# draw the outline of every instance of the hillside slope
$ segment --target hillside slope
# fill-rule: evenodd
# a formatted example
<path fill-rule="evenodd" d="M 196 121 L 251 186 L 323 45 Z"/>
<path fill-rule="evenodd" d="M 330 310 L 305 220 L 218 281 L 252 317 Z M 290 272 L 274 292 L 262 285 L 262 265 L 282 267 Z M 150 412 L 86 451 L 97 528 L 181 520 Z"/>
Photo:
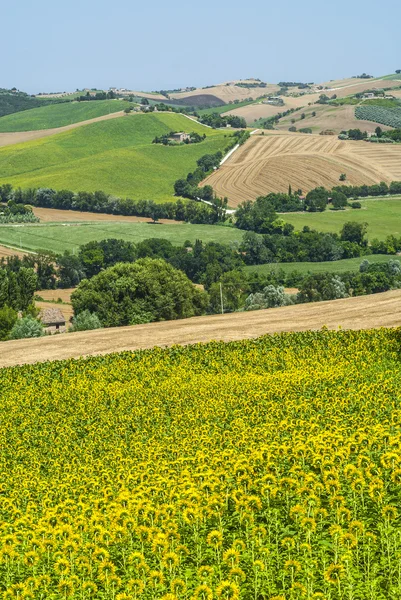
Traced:
<path fill-rule="evenodd" d="M 399 326 L 401 322 L 401 289 L 380 294 L 316 303 L 249 312 L 210 316 L 127 327 L 105 329 L 25 340 L 10 341 L 0 343 L 0 367 L 85 356 L 140 349 L 156 346 L 171 346 L 177 344 L 190 344 L 215 340 L 228 341 L 253 338 L 277 332 L 319 329 L 325 326 L 333 330 L 339 327 L 357 330 L 362 329 Z"/>
<path fill-rule="evenodd" d="M 101 190 L 114 195 L 136 199 L 152 199 L 160 201 L 173 198 L 173 185 L 175 180 L 186 176 L 188 172 L 196 168 L 196 160 L 203 155 L 223 150 L 228 142 L 224 132 L 207 128 L 181 115 L 169 113 L 133 114 L 76 128 L 61 134 L 14 146 L 0 148 L 0 183 L 8 183 L 23 187 L 52 187 L 56 189 L 64 189 L 92 191 Z M 151 143 L 153 139 L 172 130 L 205 133 L 207 137 L 202 143 L 174 147 Z"/>
<path fill-rule="evenodd" d="M 7 132 L 17 132 L 41 130 L 60 127 L 84 121 L 115 112 L 122 111 L 126 104 L 116 100 L 103 100 L 105 101 L 69 102 L 49 105 L 24 111 L 1 117 L 0 120 L 0 133 Z"/>
<path fill-rule="evenodd" d="M 213 186 L 219 196 L 228 196 L 230 205 L 235 206 L 245 200 L 251 200 L 271 192 L 286 192 L 290 183 L 293 189 L 301 189 L 304 193 L 315 187 L 323 185 L 328 188 L 338 185 L 340 173 L 346 173 L 348 183 L 352 185 L 373 184 L 382 181 L 388 182 L 401 179 L 401 145 L 375 145 L 364 142 L 342 141 L 335 136 L 327 136 L 287 133 L 281 134 L 254 135 L 217 170 L 203 182 Z"/>

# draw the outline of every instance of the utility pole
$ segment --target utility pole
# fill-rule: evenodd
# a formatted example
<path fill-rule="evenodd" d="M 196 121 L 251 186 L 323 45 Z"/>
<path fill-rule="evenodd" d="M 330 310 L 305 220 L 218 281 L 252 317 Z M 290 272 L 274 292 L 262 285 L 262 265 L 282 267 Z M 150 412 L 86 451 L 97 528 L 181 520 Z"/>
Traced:
<path fill-rule="evenodd" d="M 224 313 L 223 296 L 222 291 L 222 285 L 220 281 L 220 293 L 221 307 L 221 311 L 223 315 Z"/>

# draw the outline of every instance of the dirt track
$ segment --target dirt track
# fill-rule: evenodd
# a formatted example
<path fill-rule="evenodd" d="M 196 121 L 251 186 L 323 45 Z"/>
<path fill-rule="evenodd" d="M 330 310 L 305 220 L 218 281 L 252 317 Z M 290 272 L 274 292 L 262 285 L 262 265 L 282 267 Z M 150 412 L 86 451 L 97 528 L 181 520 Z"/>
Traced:
<path fill-rule="evenodd" d="M 0 343 L 0 367 L 12 366 L 25 363 L 30 363 L 115 352 L 148 348 L 155 346 L 170 346 L 176 344 L 189 344 L 214 340 L 228 341 L 252 338 L 269 333 L 319 329 L 324 326 L 333 329 L 340 327 L 358 330 L 366 328 L 401 326 L 401 289 L 380 294 L 340 300 L 266 310 L 203 317 L 128 327 L 115 328 L 51 336 L 39 339 L 10 341 Z"/>
<path fill-rule="evenodd" d="M 125 112 L 121 111 L 102 116 L 61 127 L 49 129 L 32 131 L 22 132 L 0 133 L 0 147 L 12 145 L 34 140 L 41 138 L 50 136 L 77 128 L 86 125 L 97 122 L 116 118 L 124 116 Z"/>

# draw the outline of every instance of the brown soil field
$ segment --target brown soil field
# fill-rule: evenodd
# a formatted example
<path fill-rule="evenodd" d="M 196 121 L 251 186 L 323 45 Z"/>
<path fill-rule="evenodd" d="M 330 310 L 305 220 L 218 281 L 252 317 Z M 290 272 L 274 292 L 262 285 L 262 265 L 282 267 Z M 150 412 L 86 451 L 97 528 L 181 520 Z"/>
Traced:
<path fill-rule="evenodd" d="M 260 103 L 250 105 L 227 111 L 224 115 L 232 115 L 245 118 L 245 119 L 250 126 L 256 120 L 262 118 L 267 118 L 288 110 L 294 108 L 308 107 L 308 103 L 314 103 L 319 98 L 319 94 L 305 94 L 301 96 L 283 96 L 284 106 L 277 106 Z"/>
<path fill-rule="evenodd" d="M 355 106 L 349 105 L 340 106 L 315 105 L 302 109 L 280 120 L 276 127 L 281 130 L 286 130 L 292 125 L 291 118 L 296 120 L 294 125 L 298 128 L 311 127 L 314 133 L 319 133 L 320 131 L 330 129 L 336 133 L 353 128 L 358 128 L 364 131 L 373 132 L 378 124 L 370 121 L 358 120 L 355 116 Z M 391 129 L 391 127 L 381 125 L 382 129 L 386 130 Z M 305 119 L 301 119 L 301 113 L 305 113 Z M 312 117 L 312 112 L 316 112 L 316 116 Z"/>
<path fill-rule="evenodd" d="M 342 87 L 338 89 L 333 89 L 332 92 L 336 94 L 340 98 L 362 92 L 366 90 L 388 88 L 396 87 L 400 87 L 401 81 L 393 80 L 379 80 L 373 81 L 369 80 L 365 80 L 364 83 L 349 85 Z M 321 93 L 327 93 L 328 97 L 332 95 L 330 91 L 324 91 Z"/>
<path fill-rule="evenodd" d="M 124 116 L 124 112 L 120 111 L 84 121 L 57 128 L 23 132 L 0 133 L 0 147 L 22 143 L 33 140 L 54 135 L 55 134 L 71 130 L 82 126 L 101 121 L 117 118 Z"/>
<path fill-rule="evenodd" d="M 70 319 L 73 315 L 73 307 L 69 304 L 64 304 L 51 302 L 35 301 L 35 306 L 39 309 L 52 309 L 57 308 L 61 311 L 64 316 L 66 323 L 68 329 Z"/>
<path fill-rule="evenodd" d="M 151 218 L 144 217 L 113 215 L 102 213 L 82 212 L 78 211 L 57 209 L 43 208 L 34 207 L 33 211 L 36 216 L 39 217 L 42 223 L 49 222 L 73 222 L 82 221 L 86 222 L 90 221 L 129 222 L 152 222 Z M 160 219 L 159 222 L 165 224 L 180 223 L 183 221 L 175 221 L 167 219 Z"/>
<path fill-rule="evenodd" d="M 348 85 L 363 84 L 370 80 L 363 79 L 359 78 L 355 78 L 349 77 L 351 78 L 346 78 L 328 81 L 320 83 L 315 84 L 330 88 L 336 88 L 343 87 Z"/>
<path fill-rule="evenodd" d="M 266 94 L 271 94 L 278 91 L 279 87 L 274 84 L 269 84 L 265 87 L 249 88 L 244 88 L 233 85 L 227 85 L 223 83 L 206 89 L 198 88 L 196 90 L 189 92 L 173 93 L 169 95 L 171 99 L 190 99 L 192 96 L 196 96 L 200 94 L 209 94 L 215 96 L 220 99 L 225 103 L 238 99 L 243 101 L 247 98 L 251 98 L 255 99 Z"/>
<path fill-rule="evenodd" d="M 295 190 L 299 188 L 306 192 L 315 187 L 323 185 L 329 189 L 338 184 L 340 173 L 347 173 L 347 180 L 350 185 L 374 184 L 383 181 L 389 182 L 401 179 L 401 145 L 376 145 L 365 142 L 341 141 L 335 136 L 327 136 L 300 134 L 289 135 L 254 135 L 217 170 L 204 180 L 203 185 L 210 184 L 219 196 L 227 196 L 231 206 L 236 206 L 245 200 L 251 200 L 271 192 L 286 192 L 290 183 Z"/>
<path fill-rule="evenodd" d="M 179 344 L 185 345 L 216 340 L 227 341 L 255 338 L 265 334 L 294 331 L 317 330 L 325 326 L 331 329 L 343 328 L 355 330 L 382 327 L 393 327 L 401 325 L 401 289 L 373 295 L 257 311 L 200 317 L 182 320 L 106 329 L 51 336 L 26 340 L 7 341 L 0 344 L 0 367 L 5 367 L 51 360 L 58 360 L 148 348 L 156 346 L 164 347 Z"/>
<path fill-rule="evenodd" d="M 75 290 L 77 288 L 65 288 L 67 289 L 44 290 L 40 290 L 35 293 L 39 296 L 45 301 L 53 302 L 57 302 L 58 298 L 62 300 L 62 302 L 69 303 L 71 302 L 71 295 Z"/>
<path fill-rule="evenodd" d="M 0 246 L 0 258 L 12 256 L 18 256 L 21 258 L 23 257 L 25 253 L 15 249 L 9 248 L 4 246 Z"/>

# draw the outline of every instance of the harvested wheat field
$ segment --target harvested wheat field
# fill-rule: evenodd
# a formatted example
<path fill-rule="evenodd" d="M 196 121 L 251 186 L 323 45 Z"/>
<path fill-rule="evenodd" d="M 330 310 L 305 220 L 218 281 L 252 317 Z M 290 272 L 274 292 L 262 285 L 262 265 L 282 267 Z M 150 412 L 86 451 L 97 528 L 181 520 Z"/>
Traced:
<path fill-rule="evenodd" d="M 298 128 L 312 128 L 314 134 L 324 130 L 331 130 L 336 133 L 353 128 L 358 128 L 364 131 L 373 132 L 378 124 L 371 121 L 360 120 L 355 117 L 355 106 L 351 105 L 338 106 L 322 105 L 313 105 L 313 106 L 302 109 L 280 120 L 276 127 L 281 130 L 286 130 L 294 124 L 290 120 L 295 119 L 294 125 Z M 381 125 L 382 130 L 390 130 L 392 127 Z M 305 118 L 301 120 L 301 114 L 305 114 Z M 312 116 L 312 112 L 316 113 L 315 117 Z"/>
<path fill-rule="evenodd" d="M 346 173 L 349 185 L 373 184 L 382 181 L 388 182 L 401 179 L 401 146 L 376 145 L 365 142 L 341 141 L 335 136 L 308 135 L 295 133 L 290 136 L 288 132 L 282 135 L 254 135 L 217 170 L 204 180 L 203 185 L 208 184 L 212 185 L 218 195 L 229 199 L 230 206 L 235 206 L 246 200 L 251 200 L 271 192 L 286 192 L 290 183 L 293 189 L 302 189 L 304 193 L 315 187 L 323 185 L 329 189 L 338 184 L 341 173 Z"/>
<path fill-rule="evenodd" d="M 93 355 L 179 344 L 184 345 L 215 340 L 228 341 L 254 338 L 266 334 L 293 331 L 316 330 L 326 326 L 330 329 L 342 328 L 356 330 L 383 327 L 392 327 L 401 325 L 401 289 L 373 295 L 257 311 L 207 316 L 181 320 L 66 334 L 26 340 L 7 341 L 0 344 L 0 367 Z"/>
<path fill-rule="evenodd" d="M 228 84 L 219 84 L 215 86 L 206 88 L 197 88 L 195 91 L 175 93 L 170 94 L 170 98 L 173 99 L 185 100 L 200 94 L 206 94 L 215 96 L 225 103 L 236 100 L 242 101 L 248 98 L 252 98 L 254 99 L 267 94 L 272 94 L 279 90 L 279 86 L 273 84 L 269 84 L 265 87 L 246 88 L 235 85 L 233 81 Z M 248 81 L 248 83 L 252 83 L 252 81 Z M 240 82 L 245 84 L 247 82 Z"/>
<path fill-rule="evenodd" d="M 83 212 L 79 211 L 34 207 L 33 211 L 36 216 L 39 217 L 42 223 L 53 222 L 91 222 L 95 221 L 122 222 L 152 222 L 152 219 L 145 217 L 114 215 L 102 213 Z M 158 223 L 169 224 L 173 224 L 182 223 L 182 221 L 178 221 L 166 219 L 160 219 Z"/>
<path fill-rule="evenodd" d="M 319 94 L 305 94 L 301 96 L 283 96 L 284 106 L 276 106 L 268 104 L 259 103 L 237 108 L 228 111 L 223 115 L 232 115 L 242 117 L 246 120 L 248 124 L 252 124 L 256 120 L 262 118 L 267 118 L 286 111 L 293 108 L 295 109 L 303 107 L 308 107 L 309 103 L 314 103 L 319 98 Z"/>
<path fill-rule="evenodd" d="M 46 290 L 40 290 L 36 292 L 37 296 L 41 297 L 44 301 L 51 302 L 56 302 L 60 299 L 64 303 L 70 304 L 71 300 L 71 295 L 75 290 L 77 288 L 66 288 L 62 289 L 59 288 L 52 290 L 44 289 Z"/>

